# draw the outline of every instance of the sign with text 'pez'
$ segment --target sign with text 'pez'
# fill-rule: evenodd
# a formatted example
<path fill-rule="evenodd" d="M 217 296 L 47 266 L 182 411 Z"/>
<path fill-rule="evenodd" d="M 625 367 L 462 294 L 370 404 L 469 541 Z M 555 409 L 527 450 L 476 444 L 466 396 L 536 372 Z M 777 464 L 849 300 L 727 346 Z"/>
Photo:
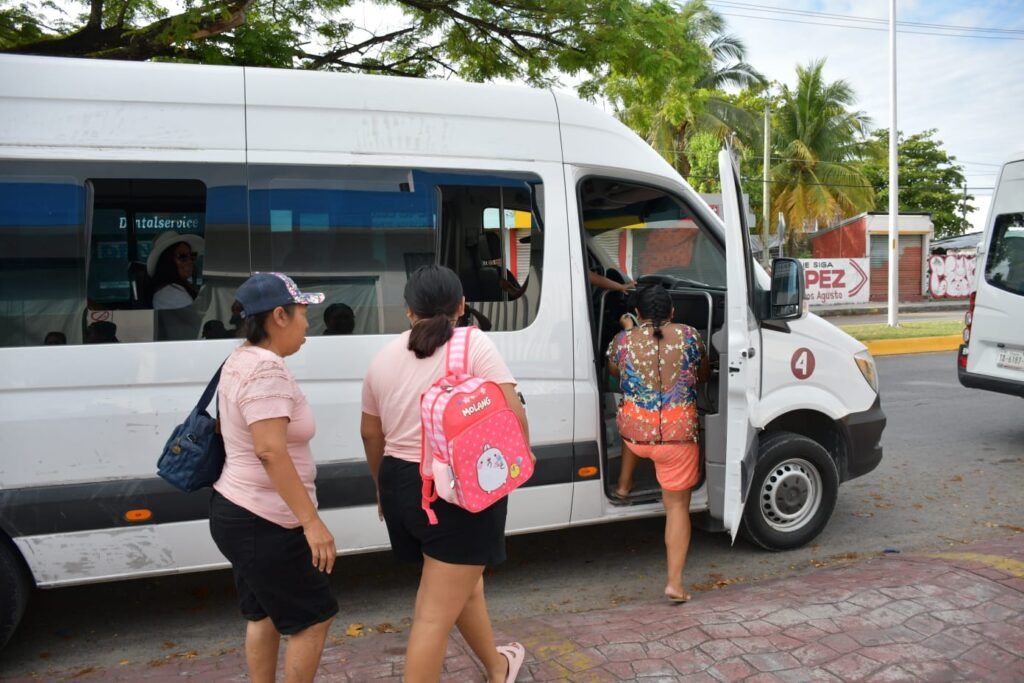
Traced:
<path fill-rule="evenodd" d="M 800 259 L 804 267 L 806 299 L 810 305 L 833 305 L 859 303 L 868 303 L 870 294 L 869 277 L 870 267 L 868 258 L 837 258 L 833 259 Z"/>

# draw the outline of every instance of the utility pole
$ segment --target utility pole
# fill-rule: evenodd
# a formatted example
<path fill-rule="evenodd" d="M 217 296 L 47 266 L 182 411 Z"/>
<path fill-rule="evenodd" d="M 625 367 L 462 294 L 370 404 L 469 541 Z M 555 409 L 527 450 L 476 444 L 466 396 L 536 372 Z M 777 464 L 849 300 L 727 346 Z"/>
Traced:
<path fill-rule="evenodd" d="M 898 239 L 898 136 L 897 113 L 897 73 L 896 50 L 896 0 L 890 0 L 889 42 L 890 72 L 890 117 L 889 140 L 889 224 L 888 273 L 888 326 L 899 327 L 898 297 L 899 293 L 899 262 Z"/>
<path fill-rule="evenodd" d="M 770 192 L 769 187 L 770 147 L 770 108 L 767 100 L 764 109 L 764 135 L 763 158 L 763 182 L 762 213 L 763 219 L 761 235 L 762 239 L 762 264 L 767 270 L 771 261 L 769 245 L 770 237 Z"/>

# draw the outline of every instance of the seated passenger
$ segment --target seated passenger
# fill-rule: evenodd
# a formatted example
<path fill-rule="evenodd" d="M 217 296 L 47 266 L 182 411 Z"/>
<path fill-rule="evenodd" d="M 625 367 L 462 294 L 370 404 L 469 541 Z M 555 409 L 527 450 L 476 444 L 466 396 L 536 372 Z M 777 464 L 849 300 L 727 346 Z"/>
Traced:
<path fill-rule="evenodd" d="M 93 344 L 120 343 L 116 336 L 117 328 L 116 324 L 110 321 L 97 321 L 90 324 L 87 328 L 84 335 L 84 344 Z"/>
<path fill-rule="evenodd" d="M 66 335 L 62 332 L 58 331 L 52 331 L 47 333 L 44 340 L 44 345 L 66 345 L 67 343 Z"/>
<path fill-rule="evenodd" d="M 147 273 L 153 281 L 153 296 L 152 307 L 156 310 L 171 310 L 191 306 L 199 291 L 193 283 L 198 255 L 202 253 L 204 248 L 204 240 L 196 235 L 180 234 L 172 230 L 160 234 L 153 242 L 152 248 L 147 260 Z"/>
<path fill-rule="evenodd" d="M 684 602 L 690 599 L 683 586 L 682 578 L 690 537 L 689 507 L 691 489 L 699 482 L 700 470 L 698 438 L 699 424 L 696 406 L 696 385 L 707 379 L 708 367 L 705 346 L 698 332 L 690 326 L 672 323 L 673 308 L 670 296 L 660 284 L 640 287 L 636 294 L 638 325 L 634 326 L 628 316 L 623 316 L 624 331 L 615 337 L 608 350 L 609 372 L 619 378 L 624 398 L 616 418 L 624 445 L 636 456 L 650 458 L 654 464 L 666 512 L 667 580 L 664 593 L 672 602 Z"/>
<path fill-rule="evenodd" d="M 234 335 L 227 330 L 223 322 L 219 320 L 209 320 L 203 325 L 202 332 L 203 339 L 225 339 L 232 338 Z"/>
<path fill-rule="evenodd" d="M 326 328 L 323 335 L 352 335 L 355 326 L 354 313 L 352 308 L 343 303 L 334 303 L 327 307 L 324 313 L 323 318 Z"/>

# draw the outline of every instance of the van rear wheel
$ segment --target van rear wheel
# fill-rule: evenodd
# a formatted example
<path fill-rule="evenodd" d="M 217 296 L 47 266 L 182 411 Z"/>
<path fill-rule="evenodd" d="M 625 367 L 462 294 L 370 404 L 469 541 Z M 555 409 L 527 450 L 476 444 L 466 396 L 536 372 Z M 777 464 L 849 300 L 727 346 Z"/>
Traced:
<path fill-rule="evenodd" d="M 0 534 L 0 650 L 4 647 L 14 632 L 24 613 L 32 585 L 21 558 L 11 542 Z"/>
<path fill-rule="evenodd" d="M 746 505 L 741 528 L 745 537 L 766 549 L 775 551 L 794 549 L 804 545 L 816 537 L 826 525 L 836 504 L 839 486 L 838 468 L 826 449 L 808 437 L 789 432 L 775 432 L 763 436 L 760 444 L 758 462 Z"/>

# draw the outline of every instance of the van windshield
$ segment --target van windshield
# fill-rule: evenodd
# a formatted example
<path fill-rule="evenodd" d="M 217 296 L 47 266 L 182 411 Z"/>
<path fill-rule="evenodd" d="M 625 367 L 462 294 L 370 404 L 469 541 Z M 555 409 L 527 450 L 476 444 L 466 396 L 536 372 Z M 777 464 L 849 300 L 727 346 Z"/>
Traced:
<path fill-rule="evenodd" d="M 986 281 L 996 287 L 1020 295 L 1024 295 L 1024 161 L 1007 165 L 1003 173 L 1000 186 L 997 191 L 995 210 L 996 214 L 989 251 L 985 268 Z"/>

